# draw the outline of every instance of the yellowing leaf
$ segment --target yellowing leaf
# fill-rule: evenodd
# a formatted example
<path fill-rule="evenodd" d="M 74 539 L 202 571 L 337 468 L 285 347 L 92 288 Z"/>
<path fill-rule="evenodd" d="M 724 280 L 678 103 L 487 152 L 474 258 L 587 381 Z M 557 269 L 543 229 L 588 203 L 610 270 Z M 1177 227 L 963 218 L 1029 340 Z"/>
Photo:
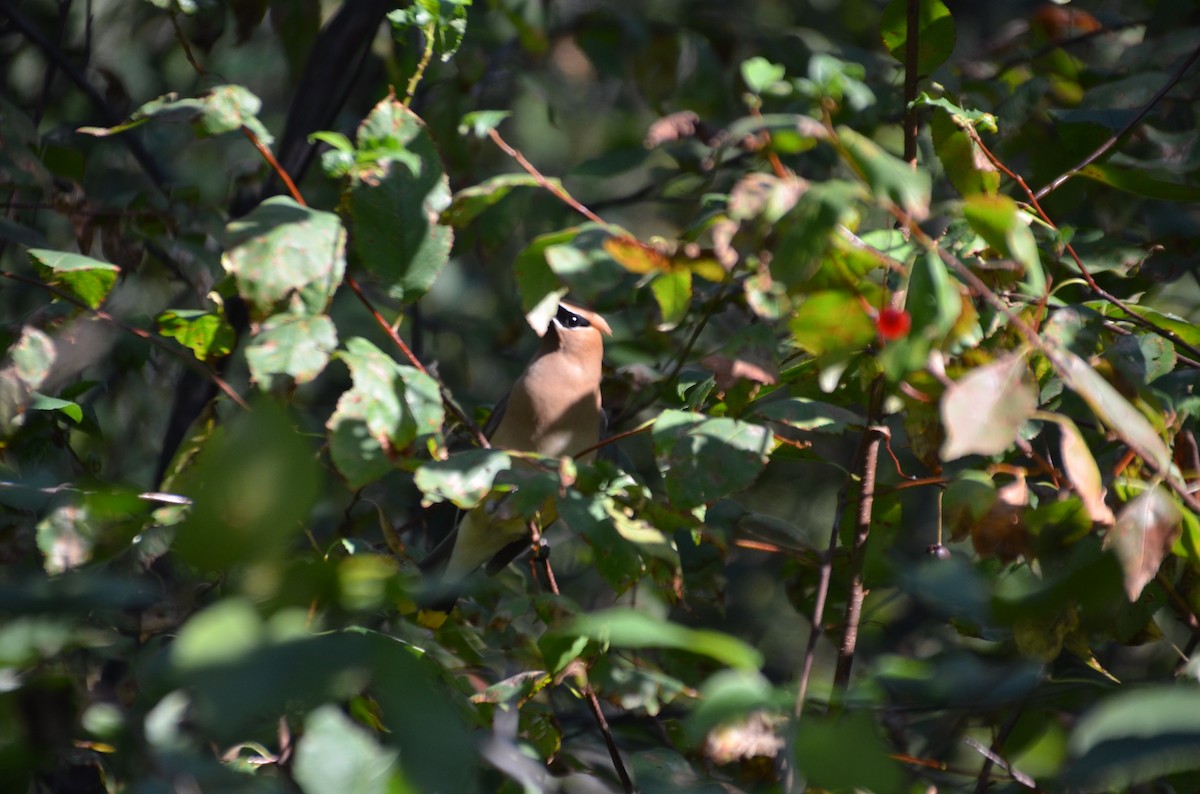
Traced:
<path fill-rule="evenodd" d="M 1131 602 L 1136 601 L 1147 584 L 1155 577 L 1166 553 L 1171 549 L 1182 530 L 1182 513 L 1163 487 L 1156 485 L 1129 502 L 1117 516 L 1116 523 L 1105 539 L 1105 545 L 1115 552 L 1122 568 L 1126 591 Z"/>
<path fill-rule="evenodd" d="M 1015 441 L 1020 428 L 1036 411 L 1037 397 L 1024 360 L 1024 353 L 1018 352 L 1003 357 L 973 371 L 947 389 L 941 401 L 941 415 L 947 438 L 940 451 L 941 459 L 948 461 L 970 454 L 995 455 L 1007 450 Z"/>
<path fill-rule="evenodd" d="M 669 272 L 675 269 L 670 258 L 662 252 L 631 237 L 611 237 L 603 241 L 603 248 L 623 267 L 633 273 L 646 274 L 657 272 Z"/>
<path fill-rule="evenodd" d="M 1061 435 L 1061 453 L 1064 470 L 1072 486 L 1079 495 L 1089 516 L 1093 522 L 1110 526 L 1116 520 L 1112 511 L 1104 501 L 1105 491 L 1102 484 L 1100 471 L 1077 426 L 1068 418 L 1056 415 L 1046 415 L 1045 418 L 1059 424 Z"/>

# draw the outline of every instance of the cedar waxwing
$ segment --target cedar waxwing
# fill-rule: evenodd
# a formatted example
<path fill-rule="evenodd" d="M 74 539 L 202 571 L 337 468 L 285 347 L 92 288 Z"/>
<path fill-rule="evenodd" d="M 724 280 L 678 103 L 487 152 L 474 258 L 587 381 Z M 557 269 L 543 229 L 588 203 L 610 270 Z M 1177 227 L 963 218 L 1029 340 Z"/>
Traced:
<path fill-rule="evenodd" d="M 603 336 L 612 334 L 607 322 L 598 314 L 562 302 L 543 336 L 540 348 L 506 396 L 497 405 L 485 430 L 492 447 L 555 457 L 576 454 L 598 443 L 603 423 L 600 386 L 602 370 Z M 493 501 L 470 511 L 462 518 L 458 526 L 419 566 L 427 573 L 440 569 L 441 584 L 452 592 L 463 579 L 489 560 L 500 558 L 501 566 L 516 557 L 500 554 L 512 545 L 518 553 L 529 527 L 521 517 L 501 517 L 502 509 Z M 437 627 L 457 598 L 449 594 L 422 613 L 422 622 Z"/>

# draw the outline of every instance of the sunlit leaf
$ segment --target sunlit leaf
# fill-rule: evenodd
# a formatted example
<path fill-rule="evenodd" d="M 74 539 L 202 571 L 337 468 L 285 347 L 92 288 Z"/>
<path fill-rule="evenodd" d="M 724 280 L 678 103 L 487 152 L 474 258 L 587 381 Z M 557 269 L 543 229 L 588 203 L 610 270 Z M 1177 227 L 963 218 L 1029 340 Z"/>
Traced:
<path fill-rule="evenodd" d="M 296 384 L 304 384 L 313 380 L 323 371 L 337 345 L 336 327 L 328 316 L 281 313 L 268 318 L 246 346 L 246 357 L 253 379 L 263 388 L 269 390 L 278 382 L 279 376 L 285 376 Z"/>
<path fill-rule="evenodd" d="M 394 458 L 420 439 L 439 439 L 444 416 L 439 387 L 433 379 L 412 367 L 400 365 L 365 339 L 355 337 L 346 342 L 346 350 L 336 354 L 350 369 L 354 387 L 343 393 L 326 425 L 329 432 L 331 456 L 336 467 L 354 487 L 360 487 L 386 474 L 394 466 Z"/>
<path fill-rule="evenodd" d="M 789 327 L 798 344 L 815 355 L 842 356 L 862 351 L 876 339 L 876 331 L 874 322 L 865 309 L 861 298 L 850 293 L 832 290 L 810 294 L 793 314 Z"/>
<path fill-rule="evenodd" d="M 760 56 L 755 56 L 741 63 L 741 75 L 746 86 L 752 93 L 761 94 L 768 91 L 783 79 L 786 73 L 783 66 L 775 64 Z"/>
<path fill-rule="evenodd" d="M 446 460 L 428 462 L 417 469 L 414 476 L 415 483 L 428 501 L 435 502 L 446 500 L 463 509 L 470 509 L 478 506 L 490 492 L 498 474 L 509 469 L 512 463 L 508 454 L 499 450 L 476 449 L 453 455 Z"/>
<path fill-rule="evenodd" d="M 1112 511 L 1105 502 L 1105 490 L 1102 483 L 1100 471 L 1094 458 L 1076 424 L 1066 417 L 1047 414 L 1046 418 L 1058 423 L 1061 435 L 1061 451 L 1063 468 L 1072 485 L 1082 500 L 1092 522 L 1109 525 L 1115 520 Z"/>
<path fill-rule="evenodd" d="M 383 281 L 390 295 L 411 303 L 429 290 L 449 258 L 453 237 L 452 227 L 440 223 L 441 214 L 451 203 L 449 184 L 435 146 L 423 121 L 394 97 L 388 97 L 375 106 L 357 130 L 356 143 L 361 159 L 352 170 L 348 209 L 354 225 L 354 246 L 365 267 Z M 364 158 L 363 153 L 375 153 Z"/>
<path fill-rule="evenodd" d="M 237 277 L 239 290 L 261 316 L 268 316 L 294 303 L 307 313 L 323 313 L 328 306 L 345 273 L 345 252 L 346 232 L 337 215 L 304 207 L 287 197 L 277 196 L 264 201 L 248 214 L 230 223 L 226 230 L 226 249 L 221 262 L 228 272 Z"/>
<path fill-rule="evenodd" d="M 76 423 L 82 422 L 83 416 L 82 408 L 75 402 L 45 395 L 36 392 L 31 398 L 28 406 L 30 410 L 57 411 L 71 419 Z"/>
<path fill-rule="evenodd" d="M 978 145 L 957 122 L 955 116 L 949 112 L 937 111 L 931 117 L 930 128 L 934 149 L 948 177 L 958 191 L 965 196 L 977 194 L 996 194 L 1000 183 L 1000 175 L 997 169 L 986 157 Z"/>
<path fill-rule="evenodd" d="M 304 731 L 295 749 L 292 770 L 296 782 L 305 794 L 320 794 L 337 791 L 341 794 L 390 794 L 393 790 L 390 780 L 395 771 L 398 752 L 383 748 L 364 728 L 354 722 L 337 706 L 325 705 L 310 713 L 305 720 Z"/>
<path fill-rule="evenodd" d="M 914 220 L 920 221 L 928 216 L 931 194 L 931 181 L 929 173 L 922 169 L 914 169 L 905 161 L 886 151 L 871 139 L 847 127 L 838 127 L 838 136 L 852 165 L 864 179 L 877 200 L 892 204 L 901 209 Z"/>
<path fill-rule="evenodd" d="M 687 651 L 712 658 L 731 667 L 756 670 L 762 666 L 762 656 L 758 651 L 737 638 L 717 631 L 691 629 L 655 617 L 645 612 L 626 608 L 615 608 L 577 617 L 567 628 L 567 632 L 588 637 L 602 644 L 619 648 L 670 648 Z"/>
<path fill-rule="evenodd" d="M 916 331 L 934 340 L 942 339 L 953 328 L 962 310 L 963 302 L 959 285 L 950 275 L 947 267 L 936 252 L 930 251 L 917 256 L 913 263 L 905 305 Z"/>
<path fill-rule="evenodd" d="M 1028 225 L 1028 217 L 1023 214 L 1012 199 L 1003 195 L 971 195 L 966 198 L 963 207 L 964 216 L 970 225 L 989 245 L 1003 256 L 1011 258 L 1020 263 L 1024 269 L 1023 285 L 1027 294 L 1039 297 L 1045 292 L 1045 276 L 1041 263 L 1036 241 Z"/>
<path fill-rule="evenodd" d="M 1101 163 L 1088 165 L 1077 171 L 1079 175 L 1125 192 L 1152 199 L 1172 201 L 1191 202 L 1200 201 L 1200 187 L 1180 183 L 1154 177 L 1144 170 L 1121 168 L 1107 164 Z"/>
<path fill-rule="evenodd" d="M 681 269 L 660 275 L 651 282 L 651 289 L 659 306 L 662 317 L 660 330 L 669 330 L 677 326 L 686 316 L 691 305 L 692 295 L 692 275 L 689 270 Z"/>
<path fill-rule="evenodd" d="M 941 459 L 949 461 L 971 454 L 994 455 L 1005 451 L 1013 444 L 1022 425 L 1031 418 L 1037 407 L 1037 396 L 1028 372 L 1024 353 L 1016 352 L 973 370 L 946 390 L 941 400 L 941 417 L 948 436 L 940 451 Z"/>
<path fill-rule="evenodd" d="M 540 183 L 532 176 L 522 173 L 511 173 L 492 177 L 476 185 L 460 190 L 454 194 L 448 207 L 442 212 L 438 222 L 461 229 L 468 225 L 483 212 L 501 201 L 515 188 L 528 187 L 539 187 Z M 558 179 L 547 179 L 550 185 L 561 185 Z"/>
<path fill-rule="evenodd" d="M 1115 524 L 1105 538 L 1105 542 L 1116 554 L 1123 570 L 1126 591 L 1130 601 L 1136 601 L 1147 584 L 1155 577 L 1161 564 L 1182 531 L 1182 518 L 1179 508 L 1161 485 L 1148 489 L 1124 506 L 1117 516 Z"/>
<path fill-rule="evenodd" d="M 844 407 L 805 398 L 789 398 L 782 400 L 773 400 L 756 405 L 753 410 L 753 414 L 764 419 L 780 422 L 797 429 L 839 434 L 851 427 L 862 427 L 865 422 L 864 417 Z"/>
<path fill-rule="evenodd" d="M 99 308 L 115 284 L 121 270 L 114 265 L 78 254 L 40 249 L 29 249 L 28 255 L 38 269 L 40 277 L 48 284 L 62 288 L 93 309 Z"/>
<path fill-rule="evenodd" d="M 192 351 L 200 361 L 210 361 L 224 357 L 230 353 L 236 338 L 234 330 L 221 313 L 203 310 L 191 310 L 173 309 L 161 313 L 155 318 L 160 335 L 175 339 Z"/>

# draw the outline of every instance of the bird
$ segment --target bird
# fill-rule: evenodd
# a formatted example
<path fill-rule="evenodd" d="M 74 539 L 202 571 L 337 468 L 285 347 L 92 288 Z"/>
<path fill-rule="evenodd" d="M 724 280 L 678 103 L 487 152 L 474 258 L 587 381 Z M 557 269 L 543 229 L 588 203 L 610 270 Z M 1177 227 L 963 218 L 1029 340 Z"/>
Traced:
<path fill-rule="evenodd" d="M 484 432 L 493 448 L 557 457 L 578 455 L 599 443 L 604 421 L 600 387 L 602 376 L 603 338 L 613 332 L 602 316 L 567 302 L 560 302 L 535 355 L 493 412 Z M 529 528 L 521 516 L 505 516 L 503 506 L 491 500 L 463 515 L 457 527 L 419 564 L 422 571 L 435 579 L 435 599 L 422 608 L 418 621 L 433 628 L 440 626 L 457 600 L 462 581 L 487 562 L 492 573 L 513 560 L 528 543 L 524 540 Z M 579 458 L 585 463 L 595 455 L 592 450 Z"/>

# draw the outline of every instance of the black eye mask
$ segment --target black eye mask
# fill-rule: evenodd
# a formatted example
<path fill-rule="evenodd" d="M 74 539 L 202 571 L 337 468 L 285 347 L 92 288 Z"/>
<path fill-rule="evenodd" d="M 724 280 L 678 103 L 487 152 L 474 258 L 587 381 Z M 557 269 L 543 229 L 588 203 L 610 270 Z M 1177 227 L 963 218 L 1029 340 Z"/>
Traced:
<path fill-rule="evenodd" d="M 556 314 L 556 321 L 565 328 L 571 328 L 590 327 L 591 323 L 585 318 L 575 313 L 570 311 L 561 305 Z"/>

